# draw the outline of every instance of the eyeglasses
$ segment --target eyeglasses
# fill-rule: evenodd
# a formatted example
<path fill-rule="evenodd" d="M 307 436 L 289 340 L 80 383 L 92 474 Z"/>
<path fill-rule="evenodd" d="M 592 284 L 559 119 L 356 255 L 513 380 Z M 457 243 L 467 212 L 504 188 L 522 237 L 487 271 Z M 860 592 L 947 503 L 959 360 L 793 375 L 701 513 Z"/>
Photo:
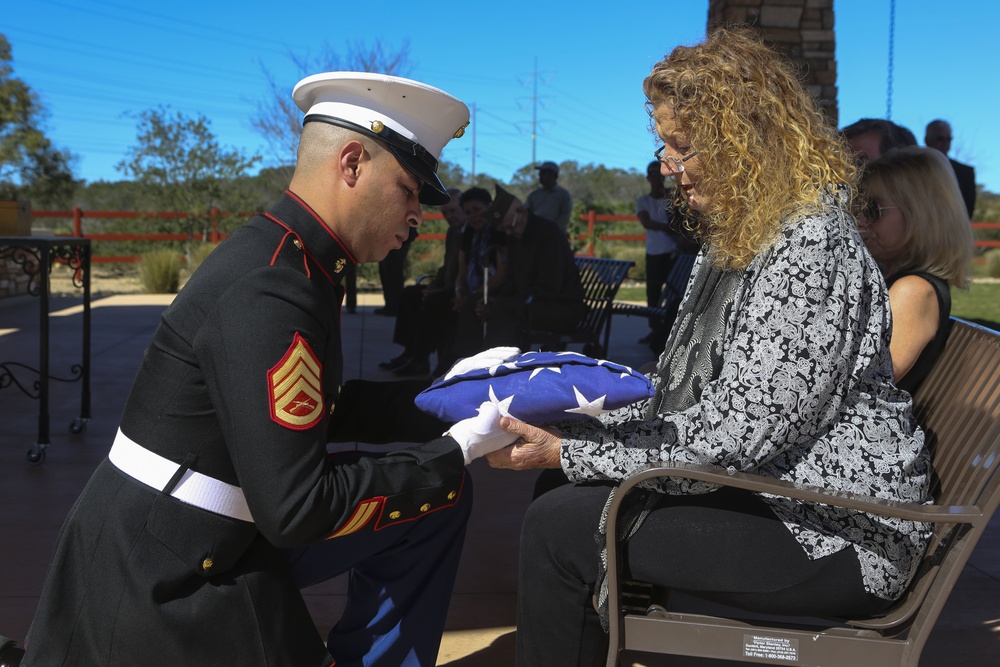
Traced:
<path fill-rule="evenodd" d="M 871 225 L 877 224 L 880 220 L 882 215 L 882 211 L 890 209 L 898 209 L 900 206 L 880 206 L 876 200 L 872 199 L 867 201 L 855 211 L 855 218 L 863 216 L 867 221 Z"/>
<path fill-rule="evenodd" d="M 696 151 L 687 155 L 682 158 L 678 158 L 671 156 L 663 156 L 666 145 L 659 147 L 654 153 L 654 157 L 668 168 L 672 174 L 676 175 L 684 172 L 685 168 L 683 163 L 698 155 L 700 151 Z"/>

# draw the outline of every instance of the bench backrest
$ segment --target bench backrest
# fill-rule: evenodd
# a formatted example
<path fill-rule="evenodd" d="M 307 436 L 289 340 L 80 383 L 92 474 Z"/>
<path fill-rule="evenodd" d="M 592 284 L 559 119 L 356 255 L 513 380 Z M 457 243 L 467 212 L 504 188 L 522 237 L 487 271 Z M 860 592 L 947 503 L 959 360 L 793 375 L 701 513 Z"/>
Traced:
<path fill-rule="evenodd" d="M 674 308 L 684 295 L 697 254 L 692 253 L 680 253 L 676 257 L 668 275 L 658 306 L 667 309 Z"/>
<path fill-rule="evenodd" d="M 614 299 L 634 262 L 626 260 L 577 256 L 573 259 L 577 267 L 584 292 L 584 300 L 586 310 L 577 326 L 576 339 L 581 340 L 590 337 L 601 347 L 601 356 L 606 356 L 611 319 L 611 311 Z"/>
<path fill-rule="evenodd" d="M 642 614 L 627 612 L 612 623 L 608 666 L 617 665 L 621 648 L 735 660 L 746 659 L 745 637 L 762 636 L 794 648 L 794 657 L 754 660 L 771 664 L 916 667 L 924 645 L 970 555 L 1000 505 L 1000 333 L 954 318 L 945 349 L 913 398 L 915 417 L 925 432 L 932 458 L 934 503 L 923 512 L 933 527 L 933 539 L 906 594 L 897 604 L 876 617 L 856 619 L 812 619 L 781 617 L 747 618 L 726 613 L 710 615 L 655 610 Z M 619 601 L 618 578 L 610 564 L 617 562 L 609 545 L 609 589 Z M 632 485 L 654 474 L 655 470 L 633 476 Z M 608 531 L 616 529 L 609 516 Z"/>
<path fill-rule="evenodd" d="M 951 330 L 945 349 L 913 397 L 915 417 L 923 429 L 932 457 L 933 474 L 932 493 L 936 505 L 976 507 L 983 516 L 969 524 L 935 524 L 933 537 L 923 562 L 906 595 L 896 606 L 879 618 L 852 620 L 851 625 L 882 629 L 925 619 L 936 619 L 972 550 L 1000 503 L 1000 339 L 1000 333 L 962 320 L 952 319 Z"/>

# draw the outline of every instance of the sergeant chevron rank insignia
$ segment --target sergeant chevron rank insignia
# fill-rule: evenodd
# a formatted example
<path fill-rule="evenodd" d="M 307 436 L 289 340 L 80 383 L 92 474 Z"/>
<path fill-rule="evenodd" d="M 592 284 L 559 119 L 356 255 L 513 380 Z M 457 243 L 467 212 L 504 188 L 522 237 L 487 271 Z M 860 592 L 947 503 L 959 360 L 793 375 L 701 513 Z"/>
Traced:
<path fill-rule="evenodd" d="M 305 430 L 317 424 L 323 416 L 324 408 L 321 379 L 322 366 L 306 341 L 297 332 L 290 346 L 282 359 L 268 371 L 271 417 L 273 421 L 282 426 L 295 430 Z"/>

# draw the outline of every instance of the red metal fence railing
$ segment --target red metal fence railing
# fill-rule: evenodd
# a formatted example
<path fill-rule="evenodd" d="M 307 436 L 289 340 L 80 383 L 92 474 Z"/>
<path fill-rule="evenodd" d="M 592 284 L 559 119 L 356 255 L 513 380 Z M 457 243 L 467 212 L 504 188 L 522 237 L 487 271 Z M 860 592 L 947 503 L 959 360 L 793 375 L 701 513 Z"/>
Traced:
<path fill-rule="evenodd" d="M 134 219 L 138 221 L 171 219 L 180 220 L 193 217 L 186 213 L 172 212 L 100 211 L 85 211 L 78 207 L 68 210 L 32 210 L 32 219 L 43 219 L 70 220 L 72 225 L 71 236 L 88 238 L 95 241 L 186 241 L 193 237 L 184 233 L 122 233 L 84 232 L 83 225 L 85 219 Z M 638 225 L 638 219 L 632 215 L 599 214 L 590 209 L 579 218 L 586 226 L 586 231 L 578 234 L 574 239 L 576 246 L 586 248 L 581 254 L 593 256 L 597 241 L 645 242 L 645 233 L 624 234 L 599 232 L 600 225 L 616 222 L 631 222 Z M 220 220 L 230 215 L 213 208 L 209 214 L 209 224 L 205 231 L 196 236 L 202 240 L 215 243 L 227 237 L 219 228 Z M 95 256 L 90 260 L 95 263 L 125 263 L 139 261 L 138 255 Z M 1000 230 L 1000 222 L 972 222 L 973 230 Z M 1000 247 L 1000 240 L 976 239 L 976 246 L 980 248 Z M 421 233 L 420 240 L 431 241 L 444 241 L 445 233 Z M 438 211 L 424 214 L 424 220 L 439 220 L 444 218 Z"/>
<path fill-rule="evenodd" d="M 73 230 L 67 235 L 75 237 L 83 237 L 96 241 L 175 241 L 184 242 L 194 238 L 207 242 L 217 243 L 229 235 L 220 230 L 220 221 L 234 214 L 222 212 L 214 208 L 208 213 L 209 223 L 206 231 L 200 231 L 192 236 L 186 233 L 143 233 L 93 232 L 84 230 L 84 220 L 98 220 L 133 219 L 140 225 L 142 221 L 163 220 L 183 220 L 195 217 L 183 212 L 93 211 L 85 211 L 78 206 L 70 210 L 35 210 L 31 212 L 33 220 L 57 220 L 70 221 Z M 91 263 L 129 263 L 139 261 L 140 255 L 94 255 L 91 259 Z M 444 240 L 445 233 L 427 233 L 420 236 L 422 240 Z M 424 214 L 425 220 L 444 219 L 439 212 Z M 248 219 L 254 214 L 249 213 L 240 216 Z"/>

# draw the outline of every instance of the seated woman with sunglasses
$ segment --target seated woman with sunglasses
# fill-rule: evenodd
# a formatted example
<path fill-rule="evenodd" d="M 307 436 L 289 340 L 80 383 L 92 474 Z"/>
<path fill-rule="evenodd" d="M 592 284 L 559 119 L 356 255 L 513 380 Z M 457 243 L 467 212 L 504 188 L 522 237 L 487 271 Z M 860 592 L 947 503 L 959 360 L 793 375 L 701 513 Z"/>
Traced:
<path fill-rule="evenodd" d="M 908 147 L 890 151 L 867 165 L 862 177 L 859 200 L 862 204 L 856 214 L 859 228 L 866 245 L 882 270 L 888 286 L 893 322 L 890 348 L 896 385 L 913 394 L 945 346 L 951 305 L 950 286 L 966 289 L 971 267 L 973 240 L 964 203 L 950 164 L 944 154 L 931 148 Z"/>
<path fill-rule="evenodd" d="M 855 173 L 846 148 L 788 64 L 749 33 L 719 29 L 696 47 L 676 47 L 643 82 L 653 126 L 664 147 L 656 153 L 699 218 L 700 251 L 684 301 L 654 374 L 655 397 L 600 416 L 536 427 L 504 416 L 498 426 L 521 439 L 488 455 L 491 466 L 517 469 L 560 468 L 571 481 L 538 496 L 527 510 L 521 534 L 517 645 L 519 666 L 602 664 L 608 642 L 591 599 L 604 603 L 600 525 L 616 482 L 651 463 L 673 461 L 712 465 L 846 492 L 919 503 L 929 499 L 929 459 L 907 395 L 894 386 L 889 352 L 890 312 L 883 277 L 861 239 L 847 206 Z M 872 614 L 885 608 L 904 592 L 930 536 L 927 526 L 678 479 L 629 493 L 622 511 L 624 576 L 757 611 L 809 615 Z"/>

